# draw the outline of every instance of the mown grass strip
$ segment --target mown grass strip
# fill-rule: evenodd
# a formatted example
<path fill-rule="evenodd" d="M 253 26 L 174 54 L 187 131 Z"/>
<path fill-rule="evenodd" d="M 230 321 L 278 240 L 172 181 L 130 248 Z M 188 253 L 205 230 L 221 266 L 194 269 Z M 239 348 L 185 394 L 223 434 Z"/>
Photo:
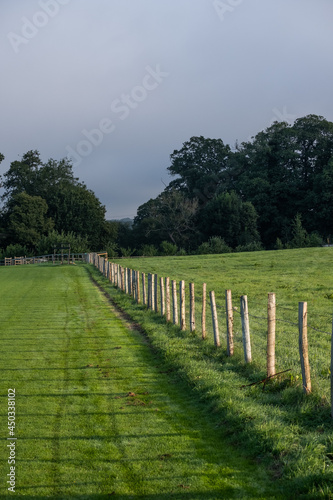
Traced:
<path fill-rule="evenodd" d="M 271 482 L 263 467 L 244 458 L 243 453 L 226 444 L 224 437 L 225 429 L 214 415 L 208 420 L 206 405 L 198 403 L 198 398 L 179 377 L 178 372 L 169 372 L 170 366 L 164 363 L 158 352 L 151 349 L 142 335 L 124 324 L 111 309 L 110 304 L 92 283 L 84 266 L 29 266 L 0 269 L 0 316 L 1 410 L 2 446 L 0 468 L 2 481 L 0 496 L 7 496 L 6 476 L 8 472 L 7 453 L 7 389 L 16 388 L 16 495 L 28 498 L 63 498 L 97 499 L 108 498 L 165 500 L 175 498 L 201 499 L 228 498 L 278 498 L 279 485 Z"/>
<path fill-rule="evenodd" d="M 269 382 L 263 391 L 262 385 L 249 385 L 261 381 L 263 373 L 260 362 L 244 363 L 242 353 L 236 352 L 234 358 L 228 358 L 224 348 L 216 349 L 212 342 L 202 341 L 198 333 L 181 332 L 179 328 L 172 325 L 166 325 L 164 319 L 136 304 L 127 296 L 109 284 L 94 268 L 90 267 L 89 271 L 108 291 L 114 301 L 130 315 L 133 320 L 141 324 L 151 343 L 161 354 L 171 370 L 175 370 L 179 375 L 205 404 L 211 419 L 217 418 L 221 427 L 225 430 L 225 437 L 244 452 L 267 466 L 283 490 L 284 498 L 333 498 L 333 476 L 332 469 L 333 441 L 329 402 L 316 387 L 311 395 L 305 397 L 299 380 L 287 373 Z M 323 271 L 327 264 L 327 252 L 322 263 L 317 266 L 317 280 L 322 278 L 319 268 Z M 183 267 L 190 268 L 193 263 L 191 258 L 184 258 Z M 244 267 L 251 265 L 251 261 L 254 257 L 244 256 Z M 309 255 L 302 255 L 309 261 L 313 258 Z M 321 351 L 320 355 L 325 357 L 325 351 Z M 175 268 L 179 276 L 181 271 Z"/>

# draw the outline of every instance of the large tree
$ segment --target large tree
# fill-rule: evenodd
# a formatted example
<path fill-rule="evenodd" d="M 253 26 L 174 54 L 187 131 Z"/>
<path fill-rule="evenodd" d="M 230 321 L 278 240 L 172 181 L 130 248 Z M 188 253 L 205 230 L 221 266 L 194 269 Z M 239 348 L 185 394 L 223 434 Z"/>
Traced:
<path fill-rule="evenodd" d="M 277 237 L 290 238 L 290 224 L 298 212 L 301 216 L 305 227 L 308 231 L 323 230 L 322 209 L 321 197 L 318 192 L 325 176 L 329 175 L 329 167 L 333 152 L 333 124 L 322 117 L 310 115 L 296 120 L 293 125 L 276 122 L 265 130 L 256 135 L 253 141 L 242 144 L 235 156 L 238 174 L 235 189 L 244 199 L 251 202 L 255 207 L 259 217 L 259 229 L 265 246 L 273 246 Z"/>
<path fill-rule="evenodd" d="M 47 217 L 47 213 L 48 209 L 46 201 L 39 196 L 31 196 L 24 192 L 15 194 L 11 200 L 12 207 L 9 214 L 7 228 L 9 240 L 18 244 L 25 246 L 31 250 L 35 249 L 41 237 L 49 232 L 53 227 L 53 220 Z"/>
<path fill-rule="evenodd" d="M 180 176 L 170 183 L 169 188 L 180 190 L 189 198 L 197 198 L 202 205 L 205 205 L 209 200 L 213 198 L 216 192 L 221 186 L 225 184 L 229 176 L 228 162 L 232 153 L 229 146 L 224 144 L 221 139 L 210 139 L 201 137 L 192 137 L 189 141 L 185 142 L 180 150 L 176 150 L 170 155 L 171 163 L 168 170 L 172 176 Z"/>
<path fill-rule="evenodd" d="M 111 227 L 105 220 L 105 209 L 93 192 L 74 176 L 71 163 L 66 158 L 59 161 L 51 159 L 45 163 L 43 163 L 37 150 L 26 152 L 20 161 L 12 162 L 9 169 L 4 175 L 3 186 L 5 190 L 3 197 L 5 204 L 3 214 L 3 218 L 5 225 L 9 223 L 11 214 L 15 205 L 15 196 L 23 192 L 32 197 L 41 197 L 47 203 L 47 217 L 53 220 L 55 230 L 59 232 L 72 232 L 88 240 L 91 249 L 98 249 L 106 244 L 112 233 Z"/>
<path fill-rule="evenodd" d="M 201 219 L 200 223 L 202 232 L 207 239 L 213 236 L 221 236 L 229 246 L 234 248 L 239 245 L 245 245 L 260 241 L 260 237 L 257 228 L 257 214 L 253 205 L 249 202 L 244 202 L 234 191 L 229 193 L 225 192 L 217 196 L 207 204 L 201 213 Z"/>
<path fill-rule="evenodd" d="M 159 195 L 156 199 L 152 199 L 143 205 L 139 207 L 137 216 L 134 220 L 133 230 L 136 235 L 141 234 L 145 239 L 141 239 L 141 243 L 149 243 L 158 244 L 167 239 L 178 246 L 187 246 L 189 240 L 193 234 L 195 228 L 194 223 L 194 219 L 198 206 L 198 200 L 186 197 L 183 193 L 174 189 L 165 191 Z"/>

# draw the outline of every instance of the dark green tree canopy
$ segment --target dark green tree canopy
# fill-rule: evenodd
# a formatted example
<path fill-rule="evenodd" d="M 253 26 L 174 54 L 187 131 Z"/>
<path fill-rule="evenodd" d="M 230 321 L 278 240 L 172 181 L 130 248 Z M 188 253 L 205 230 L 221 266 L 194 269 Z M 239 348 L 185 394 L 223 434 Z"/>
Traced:
<path fill-rule="evenodd" d="M 11 240 L 26 247 L 31 248 L 36 246 L 42 236 L 47 234 L 54 226 L 52 219 L 47 217 L 47 213 L 48 209 L 46 201 L 39 196 L 30 196 L 25 192 L 21 192 L 13 196 L 10 201 L 11 207 L 7 229 Z"/>
<path fill-rule="evenodd" d="M 198 199 L 198 205 L 193 219 L 194 225 L 191 241 L 200 242 L 212 236 L 222 237 L 230 246 L 250 244 L 261 240 L 266 248 L 274 248 L 278 237 L 285 243 L 293 239 L 292 226 L 298 213 L 307 234 L 318 233 L 325 239 L 333 235 L 333 123 L 320 116 L 312 115 L 297 119 L 293 125 L 283 122 L 274 122 L 271 126 L 260 132 L 250 141 L 237 145 L 234 152 L 220 139 L 193 137 L 170 155 L 171 164 L 168 168 L 169 173 L 175 177 L 164 192 L 180 192 L 187 200 Z M 155 235 L 154 244 L 159 244 L 168 237 L 165 231 L 152 214 L 159 211 L 157 198 L 139 207 L 137 223 L 140 219 L 140 227 L 148 226 Z M 167 217 L 171 221 L 172 217 L 169 213 Z"/>
<path fill-rule="evenodd" d="M 217 196 L 206 205 L 202 211 L 200 223 L 203 234 L 208 238 L 214 236 L 221 236 L 229 247 L 234 247 L 260 241 L 260 237 L 257 228 L 257 214 L 253 205 L 249 202 L 243 202 L 239 196 L 234 191 L 223 193 Z"/>
<path fill-rule="evenodd" d="M 170 183 L 170 188 L 182 190 L 189 198 L 198 198 L 201 204 L 204 204 L 212 198 L 217 190 L 224 181 L 227 171 L 228 161 L 230 157 L 231 151 L 229 146 L 224 144 L 221 139 L 207 139 L 202 136 L 198 137 L 193 137 L 187 142 L 185 142 L 180 150 L 175 150 L 170 156 L 172 162 L 168 169 L 171 175 L 178 175 L 179 177 Z"/>
<path fill-rule="evenodd" d="M 4 175 L 3 187 L 5 191 L 3 196 L 4 206 L 2 218 L 2 224 L 7 230 L 8 238 L 18 238 L 17 232 L 9 231 L 14 215 L 18 209 L 17 203 L 18 195 L 30 196 L 30 207 L 33 199 L 39 198 L 45 202 L 46 210 L 45 217 L 52 221 L 52 225 L 57 232 L 73 233 L 87 240 L 91 249 L 98 249 L 105 245 L 112 233 L 112 228 L 105 220 L 105 209 L 93 192 L 74 176 L 71 163 L 66 158 L 58 161 L 50 159 L 44 164 L 41 159 L 39 152 L 35 150 L 25 153 L 21 160 L 12 162 L 9 169 Z M 31 238 L 29 245 L 35 246 Z"/>
<path fill-rule="evenodd" d="M 165 191 L 159 195 L 156 199 L 152 199 L 139 207 L 137 216 L 134 220 L 134 232 L 141 233 L 144 237 L 141 242 L 157 244 L 162 241 L 168 240 L 174 244 L 180 246 L 187 242 L 192 235 L 195 228 L 194 223 L 194 219 L 199 202 L 195 199 L 190 199 L 181 192 L 174 189 Z"/>

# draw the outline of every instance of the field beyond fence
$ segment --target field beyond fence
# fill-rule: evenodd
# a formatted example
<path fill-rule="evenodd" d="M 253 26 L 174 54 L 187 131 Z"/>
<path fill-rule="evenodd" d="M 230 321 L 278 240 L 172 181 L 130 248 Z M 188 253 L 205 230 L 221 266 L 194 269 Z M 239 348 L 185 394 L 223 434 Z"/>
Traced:
<path fill-rule="evenodd" d="M 165 317 L 166 321 L 179 325 L 180 329 L 195 335 L 215 345 L 216 349 L 224 349 L 228 356 L 236 356 L 241 362 L 252 363 L 257 372 L 256 383 L 265 385 L 269 380 L 282 374 L 290 379 L 302 385 L 303 391 L 307 394 L 314 390 L 318 392 L 326 402 L 333 401 L 331 395 L 332 369 L 332 349 L 331 345 L 332 329 L 332 314 L 328 309 L 327 313 L 318 315 L 316 311 L 312 312 L 313 300 L 312 295 L 309 305 L 306 297 L 292 306 L 279 299 L 281 295 L 267 290 L 266 299 L 244 295 L 233 294 L 232 289 L 220 290 L 208 290 L 206 283 L 185 282 L 183 279 L 175 280 L 171 276 L 161 277 L 156 272 L 146 273 L 112 262 L 97 254 L 90 254 L 86 257 L 115 286 L 133 297 L 133 300 L 158 314 Z M 327 306 L 331 305 L 329 292 L 327 295 Z M 333 407 L 331 402 L 331 414 L 333 417 Z M 256 279 L 255 269 L 252 278 Z"/>

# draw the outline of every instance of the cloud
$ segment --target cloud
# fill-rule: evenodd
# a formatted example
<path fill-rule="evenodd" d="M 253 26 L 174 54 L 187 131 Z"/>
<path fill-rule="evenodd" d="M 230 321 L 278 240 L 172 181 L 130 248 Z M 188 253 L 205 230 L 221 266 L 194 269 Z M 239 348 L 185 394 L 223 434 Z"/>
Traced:
<path fill-rule="evenodd" d="M 44 159 L 65 157 L 71 147 L 81 158 L 74 171 L 96 194 L 107 207 L 109 219 L 135 213 L 137 207 L 164 189 L 161 179 L 169 180 L 166 170 L 171 152 L 195 134 L 221 139 L 232 146 L 237 138 L 241 142 L 269 125 L 277 112 L 299 117 L 311 113 L 320 114 L 333 121 L 333 104 L 331 98 L 332 67 L 329 63 L 333 38 L 330 22 L 333 12 L 332 0 L 286 0 L 220 1 L 230 7 L 221 20 L 213 0 L 129 0 L 18 0 L 0 3 L 0 27 L 3 35 L 0 53 L 3 63 L 1 121 L 2 152 L 7 157 L 0 167 L 2 174 L 13 161 L 30 149 L 38 149 Z M 169 74 L 153 89 L 153 78 L 148 79 L 148 67 L 155 71 Z M 14 49 L 12 33 L 22 37 L 28 33 L 32 35 Z M 91 146 L 85 144 L 87 155 L 80 155 L 77 148 L 81 141 L 90 142 Z"/>

